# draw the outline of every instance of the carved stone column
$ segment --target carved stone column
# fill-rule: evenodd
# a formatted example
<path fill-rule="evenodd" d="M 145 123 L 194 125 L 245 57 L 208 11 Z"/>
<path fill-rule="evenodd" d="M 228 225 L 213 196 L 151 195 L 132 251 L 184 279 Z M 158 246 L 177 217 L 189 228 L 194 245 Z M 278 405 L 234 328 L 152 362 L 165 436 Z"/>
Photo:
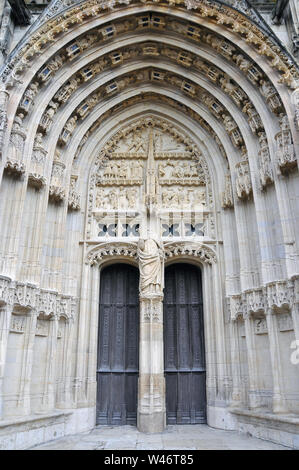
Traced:
<path fill-rule="evenodd" d="M 38 314 L 35 309 L 28 314 L 24 333 L 25 335 L 24 347 L 23 351 L 21 372 L 18 392 L 17 405 L 17 415 L 27 415 L 31 413 L 30 394 L 31 376 L 33 360 L 33 353 L 36 329 L 37 319 Z"/>
<path fill-rule="evenodd" d="M 266 315 L 268 333 L 269 337 L 269 342 L 271 361 L 272 366 L 273 386 L 273 411 L 276 413 L 282 413 L 287 412 L 286 402 L 284 397 L 283 384 L 282 365 L 281 361 L 279 345 L 279 331 L 277 319 L 277 315 L 269 308 Z"/>
<path fill-rule="evenodd" d="M 7 304 L 5 305 L 0 305 L 0 420 L 3 416 L 3 384 L 5 368 L 7 348 L 10 325 L 11 317 L 12 305 Z"/>
<path fill-rule="evenodd" d="M 294 302 L 292 308 L 292 317 L 294 329 L 295 337 L 298 342 L 299 340 L 299 276 L 295 276 L 293 280 L 294 284 Z"/>
<path fill-rule="evenodd" d="M 240 356 L 240 349 L 239 338 L 238 323 L 236 318 L 235 320 L 231 321 L 230 325 L 231 331 L 231 346 L 232 368 L 232 384 L 233 382 L 231 405 L 233 407 L 238 407 L 242 405 L 242 394 L 241 379 Z"/>
<path fill-rule="evenodd" d="M 231 371 L 232 375 L 232 390 L 231 407 L 238 407 L 242 405 L 242 394 L 241 377 L 240 354 L 240 344 L 239 337 L 238 320 L 242 318 L 242 304 L 240 295 L 236 295 L 229 298 L 230 321 L 231 341 L 231 355 L 232 367 Z"/>
<path fill-rule="evenodd" d="M 55 376 L 56 356 L 57 344 L 58 322 L 58 315 L 52 315 L 49 320 L 49 332 L 47 348 L 45 369 L 46 368 L 43 394 L 41 406 L 43 412 L 49 411 L 54 409 L 55 401 Z"/>
<path fill-rule="evenodd" d="M 273 411 L 276 413 L 287 413 L 287 408 L 284 391 L 284 376 L 283 372 L 280 348 L 278 319 L 277 316 L 286 311 L 290 311 L 293 304 L 293 294 L 292 283 L 285 281 L 278 281 L 267 284 L 266 288 L 268 305 L 266 315 L 267 324 L 269 339 L 270 352 L 272 368 L 273 382 Z"/>
<path fill-rule="evenodd" d="M 140 329 L 139 362 L 138 404 L 137 425 L 139 430 L 143 432 L 161 432 L 165 429 L 166 423 L 165 390 L 163 342 L 163 319 L 164 255 L 158 242 L 151 239 L 143 240 L 139 239 L 137 254 L 138 252 L 140 275 Z"/>
<path fill-rule="evenodd" d="M 260 397 L 258 393 L 259 387 L 259 380 L 257 368 L 258 361 L 256 344 L 254 330 L 254 323 L 252 318 L 249 313 L 244 316 L 247 351 L 248 363 L 249 385 L 249 405 L 251 409 L 261 408 L 261 402 Z"/>
<path fill-rule="evenodd" d="M 140 334 L 139 373 L 138 396 L 138 418 L 137 425 L 139 430 L 143 432 L 162 432 L 166 425 L 165 390 L 164 365 L 163 342 L 163 295 L 150 295 L 140 297 Z"/>

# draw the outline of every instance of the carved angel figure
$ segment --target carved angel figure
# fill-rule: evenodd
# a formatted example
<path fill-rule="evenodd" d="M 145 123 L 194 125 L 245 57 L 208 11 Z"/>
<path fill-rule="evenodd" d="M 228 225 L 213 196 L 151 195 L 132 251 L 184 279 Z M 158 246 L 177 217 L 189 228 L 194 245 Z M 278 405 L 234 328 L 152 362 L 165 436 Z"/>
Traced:
<path fill-rule="evenodd" d="M 140 277 L 139 289 L 141 294 L 161 294 L 164 287 L 164 255 L 162 246 L 157 241 L 150 239 L 139 239 L 137 251 L 139 261 Z"/>

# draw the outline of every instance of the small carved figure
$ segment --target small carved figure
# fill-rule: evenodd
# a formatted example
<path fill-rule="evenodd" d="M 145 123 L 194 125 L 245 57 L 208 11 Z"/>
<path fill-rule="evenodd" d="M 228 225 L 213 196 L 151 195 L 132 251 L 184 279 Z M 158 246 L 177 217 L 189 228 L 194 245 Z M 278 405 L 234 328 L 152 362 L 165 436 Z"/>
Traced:
<path fill-rule="evenodd" d="M 137 203 L 137 194 L 136 189 L 132 188 L 128 188 L 126 192 L 126 196 L 128 205 L 129 208 L 133 208 L 136 207 Z"/>
<path fill-rule="evenodd" d="M 105 203 L 105 192 L 103 188 L 98 188 L 96 196 L 96 207 L 99 208 L 104 208 L 106 204 Z"/>

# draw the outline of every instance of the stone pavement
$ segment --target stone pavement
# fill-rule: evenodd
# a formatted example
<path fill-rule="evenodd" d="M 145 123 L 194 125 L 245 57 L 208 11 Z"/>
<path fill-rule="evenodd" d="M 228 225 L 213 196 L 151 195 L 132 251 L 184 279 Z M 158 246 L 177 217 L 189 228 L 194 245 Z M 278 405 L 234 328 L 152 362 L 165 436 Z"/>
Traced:
<path fill-rule="evenodd" d="M 55 440 L 45 444 L 33 447 L 32 450 L 288 450 L 289 448 L 266 441 L 248 436 L 234 431 L 228 431 L 211 428 L 204 424 L 202 425 L 186 425 L 168 426 L 166 430 L 162 433 L 152 434 L 146 434 L 139 432 L 134 426 L 120 426 L 116 427 L 106 426 L 100 426 L 91 431 Z"/>

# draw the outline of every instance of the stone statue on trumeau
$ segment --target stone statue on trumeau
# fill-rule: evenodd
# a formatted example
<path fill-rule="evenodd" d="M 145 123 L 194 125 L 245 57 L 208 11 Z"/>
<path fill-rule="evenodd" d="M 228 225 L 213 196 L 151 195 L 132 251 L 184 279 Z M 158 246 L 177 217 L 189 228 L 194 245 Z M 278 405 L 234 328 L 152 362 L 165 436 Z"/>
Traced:
<path fill-rule="evenodd" d="M 150 239 L 139 239 L 137 251 L 139 261 L 140 279 L 139 287 L 141 295 L 148 294 L 162 294 L 164 286 L 164 256 L 162 246 L 157 241 Z"/>

